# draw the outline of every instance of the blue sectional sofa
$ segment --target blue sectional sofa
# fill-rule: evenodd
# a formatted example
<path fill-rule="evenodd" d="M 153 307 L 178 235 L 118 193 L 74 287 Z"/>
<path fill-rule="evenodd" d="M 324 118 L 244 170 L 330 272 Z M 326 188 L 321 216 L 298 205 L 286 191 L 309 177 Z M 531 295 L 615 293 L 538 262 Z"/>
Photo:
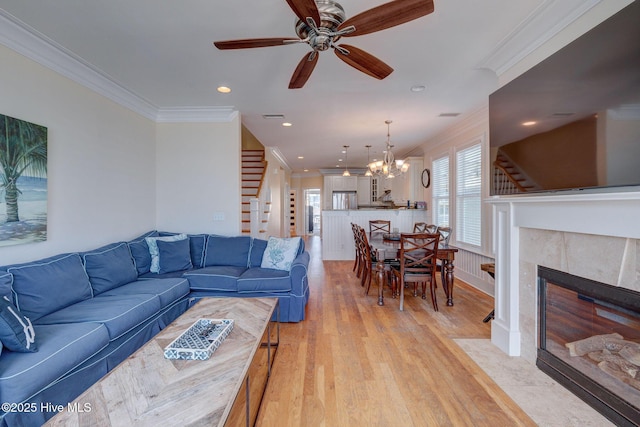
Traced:
<path fill-rule="evenodd" d="M 271 242 L 246 236 L 186 235 L 153 231 L 127 242 L 118 242 L 87 252 L 62 254 L 32 262 L 0 267 L 0 400 L 3 404 L 0 413 L 0 426 L 38 426 L 54 415 L 53 405 L 65 405 L 98 380 L 175 319 L 202 297 L 278 297 L 280 304 L 280 320 L 290 322 L 303 321 L 309 294 L 307 272 L 309 257 L 302 240 L 274 239 L 298 245 L 289 254 L 284 269 L 268 268 L 267 255 L 280 262 L 281 251 L 275 251 Z"/>

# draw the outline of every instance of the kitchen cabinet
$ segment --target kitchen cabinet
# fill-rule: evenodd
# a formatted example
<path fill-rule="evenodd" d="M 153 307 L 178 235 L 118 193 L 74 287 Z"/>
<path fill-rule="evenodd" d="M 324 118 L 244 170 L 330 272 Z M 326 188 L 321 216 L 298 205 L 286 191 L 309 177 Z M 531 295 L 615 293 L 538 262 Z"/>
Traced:
<path fill-rule="evenodd" d="M 357 191 L 357 176 L 346 176 L 348 177 L 340 176 L 331 176 L 333 184 L 333 188 L 332 191 Z"/>
<path fill-rule="evenodd" d="M 371 177 L 363 176 L 358 176 L 357 179 L 357 201 L 359 206 L 366 206 L 371 205 Z"/>

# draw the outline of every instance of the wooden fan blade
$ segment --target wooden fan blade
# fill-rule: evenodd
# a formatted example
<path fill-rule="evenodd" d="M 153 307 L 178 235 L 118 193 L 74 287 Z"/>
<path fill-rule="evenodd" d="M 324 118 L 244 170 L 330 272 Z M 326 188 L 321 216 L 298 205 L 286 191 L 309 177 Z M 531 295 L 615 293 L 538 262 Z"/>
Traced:
<path fill-rule="evenodd" d="M 358 36 L 382 30 L 408 22 L 434 12 L 434 5 L 433 0 L 395 0 L 360 13 L 342 23 L 338 28 L 338 30 L 351 26 L 355 26 L 355 31 L 344 35 L 345 37 Z"/>
<path fill-rule="evenodd" d="M 301 40 L 293 38 L 255 38 L 253 39 L 245 39 L 221 41 L 214 42 L 214 44 L 217 48 L 222 50 L 231 49 L 236 49 L 255 48 L 264 47 L 285 45 L 285 42 L 297 42 Z"/>
<path fill-rule="evenodd" d="M 343 44 L 339 46 L 349 51 L 349 54 L 346 55 L 337 49 L 334 49 L 335 54 L 344 62 L 360 71 L 373 77 L 381 80 L 385 78 L 393 72 L 393 68 L 374 56 L 356 47 Z"/>
<path fill-rule="evenodd" d="M 302 88 L 310 76 L 316 65 L 319 57 L 319 53 L 312 51 L 301 60 L 293 74 L 289 84 L 289 89 L 293 89 Z"/>
<path fill-rule="evenodd" d="M 314 0 L 286 0 L 290 7 L 294 12 L 299 19 L 306 23 L 306 17 L 311 17 L 318 27 L 320 24 L 320 17 L 318 9 L 316 4 Z"/>

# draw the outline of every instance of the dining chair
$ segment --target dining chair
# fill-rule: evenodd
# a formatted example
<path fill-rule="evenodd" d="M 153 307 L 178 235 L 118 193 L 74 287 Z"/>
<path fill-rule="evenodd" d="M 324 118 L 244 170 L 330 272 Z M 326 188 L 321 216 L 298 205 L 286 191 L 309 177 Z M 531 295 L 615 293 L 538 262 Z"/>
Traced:
<path fill-rule="evenodd" d="M 359 227 L 359 231 L 361 246 L 363 273 L 361 285 L 365 287 L 365 295 L 368 295 L 370 288 L 373 276 L 378 276 L 374 273 L 377 271 L 377 253 L 373 251 L 369 243 L 366 232 L 363 227 Z"/>
<path fill-rule="evenodd" d="M 352 271 L 356 271 L 357 277 L 360 277 L 361 264 L 362 256 L 360 249 L 358 225 L 351 223 L 352 230 L 354 239 L 355 250 L 355 254 L 354 265 Z"/>
<path fill-rule="evenodd" d="M 391 233 L 391 220 L 369 220 L 369 231 L 370 235 L 379 234 L 379 233 L 386 234 Z"/>
<path fill-rule="evenodd" d="M 426 228 L 428 224 L 424 222 L 415 222 L 413 228 L 413 233 L 424 233 L 426 232 Z"/>
<path fill-rule="evenodd" d="M 451 227 L 437 227 L 437 233 L 440 234 L 440 245 L 448 245 L 451 237 L 452 229 Z M 445 283 L 445 273 L 446 275 L 444 264 L 440 259 L 437 264 L 437 270 L 439 270 L 441 274 L 441 283 Z"/>
<path fill-rule="evenodd" d="M 437 227 L 437 232 L 441 235 L 440 244 L 448 245 L 452 232 L 452 228 L 450 227 Z"/>
<path fill-rule="evenodd" d="M 435 291 L 436 287 L 435 279 L 437 252 L 440 234 L 418 233 L 402 233 L 400 239 L 400 246 L 399 263 L 391 266 L 392 270 L 400 295 L 400 311 L 404 310 L 404 291 L 406 283 L 414 283 L 414 296 L 417 296 L 417 284 L 422 282 L 422 298 L 426 300 L 426 284 L 429 283 L 432 303 L 435 311 L 438 311 L 437 299 Z"/>

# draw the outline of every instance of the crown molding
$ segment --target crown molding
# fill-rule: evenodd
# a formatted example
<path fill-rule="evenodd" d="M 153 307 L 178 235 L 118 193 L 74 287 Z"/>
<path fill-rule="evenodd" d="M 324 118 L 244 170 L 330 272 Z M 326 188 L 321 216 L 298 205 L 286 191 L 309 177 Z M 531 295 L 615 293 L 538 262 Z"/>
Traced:
<path fill-rule="evenodd" d="M 0 43 L 9 48 L 45 67 L 50 69 L 91 90 L 142 116 L 156 122 L 228 122 L 234 119 L 239 113 L 231 107 L 196 107 L 160 108 L 124 87 L 81 58 L 20 20 L 0 8 Z"/>
<path fill-rule="evenodd" d="M 585 13 L 603 0 L 546 0 L 537 8 L 504 39 L 500 42 L 496 48 L 478 64 L 477 68 L 491 69 L 499 77 L 506 71 L 512 67 Z"/>
<path fill-rule="evenodd" d="M 178 107 L 174 108 L 159 108 L 157 114 L 154 120 L 159 123 L 196 122 L 230 122 L 238 116 L 239 112 L 232 107 Z"/>
<path fill-rule="evenodd" d="M 286 159 L 286 158 L 279 149 L 280 148 L 274 147 L 268 147 L 268 149 L 275 159 L 278 160 L 283 168 L 289 172 L 293 171 L 292 170 Z"/>

